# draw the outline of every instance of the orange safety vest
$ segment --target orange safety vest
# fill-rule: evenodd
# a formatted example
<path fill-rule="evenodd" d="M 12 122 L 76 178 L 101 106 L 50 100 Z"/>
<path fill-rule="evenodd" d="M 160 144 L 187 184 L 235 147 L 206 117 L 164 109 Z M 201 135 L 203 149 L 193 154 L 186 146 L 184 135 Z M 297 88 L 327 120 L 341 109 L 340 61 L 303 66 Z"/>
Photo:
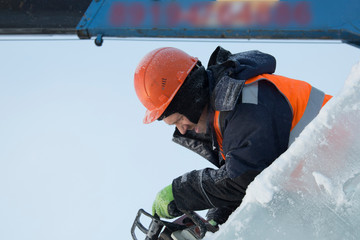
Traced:
<path fill-rule="evenodd" d="M 332 96 L 326 94 L 312 86 L 306 82 L 272 74 L 262 74 L 249 79 L 245 83 L 245 85 L 242 91 L 242 99 L 243 103 L 252 103 L 257 104 L 257 82 L 261 80 L 266 80 L 272 83 L 286 99 L 291 109 L 293 117 L 289 140 L 289 146 L 294 142 L 296 138 L 306 126 L 309 123 L 316 117 L 322 107 L 330 100 Z M 217 140 L 223 159 L 225 159 L 222 144 L 223 138 L 220 123 L 220 111 L 215 111 L 214 118 L 214 127 Z"/>

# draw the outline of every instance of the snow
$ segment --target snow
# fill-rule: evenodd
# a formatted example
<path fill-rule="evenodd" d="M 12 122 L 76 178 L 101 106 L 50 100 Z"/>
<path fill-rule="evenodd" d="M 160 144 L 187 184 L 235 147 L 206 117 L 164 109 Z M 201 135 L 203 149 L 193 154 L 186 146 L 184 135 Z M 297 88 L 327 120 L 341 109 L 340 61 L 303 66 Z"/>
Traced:
<path fill-rule="evenodd" d="M 324 107 L 319 114 L 304 130 L 288 150 L 250 184 L 242 204 L 220 228 L 216 234 L 207 234 L 205 239 L 217 240 L 222 239 L 247 240 L 270 239 L 314 239 L 318 240 L 345 239 L 360 239 L 360 173 L 360 137 L 359 133 L 360 113 L 360 63 L 353 67 L 350 75 L 345 83 L 343 90 Z"/>

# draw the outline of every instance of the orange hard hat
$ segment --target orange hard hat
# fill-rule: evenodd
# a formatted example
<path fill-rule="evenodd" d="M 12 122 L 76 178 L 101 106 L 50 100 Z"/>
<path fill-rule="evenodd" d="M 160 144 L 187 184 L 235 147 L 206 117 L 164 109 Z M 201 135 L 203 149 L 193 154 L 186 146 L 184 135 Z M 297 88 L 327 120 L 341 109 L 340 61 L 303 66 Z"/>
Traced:
<path fill-rule="evenodd" d="M 163 48 L 155 49 L 149 53 L 141 60 L 136 69 L 134 77 L 134 84 L 137 96 L 147 110 L 143 123 L 151 123 L 160 117 L 168 106 L 184 82 L 187 77 L 198 61 L 198 59 L 189 55 L 181 50 L 170 47 L 165 47 Z"/>

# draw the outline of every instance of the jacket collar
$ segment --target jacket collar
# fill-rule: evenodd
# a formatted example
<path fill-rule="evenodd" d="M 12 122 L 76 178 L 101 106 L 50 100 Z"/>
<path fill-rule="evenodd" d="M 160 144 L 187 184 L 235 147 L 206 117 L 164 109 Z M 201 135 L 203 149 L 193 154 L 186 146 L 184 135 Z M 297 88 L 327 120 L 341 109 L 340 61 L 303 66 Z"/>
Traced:
<path fill-rule="evenodd" d="M 220 80 L 216 85 L 211 95 L 211 104 L 213 107 L 215 111 L 232 111 L 237 103 L 242 90 L 245 84 L 245 80 L 240 80 L 234 79 L 228 76 L 223 76 Z"/>
<path fill-rule="evenodd" d="M 198 134 L 193 131 L 187 131 L 186 134 L 182 135 L 176 128 L 172 140 L 176 143 L 189 149 L 197 153 L 215 165 L 215 166 L 220 167 L 218 155 L 218 152 L 213 150 L 213 141 L 212 137 L 209 133 L 205 134 Z"/>

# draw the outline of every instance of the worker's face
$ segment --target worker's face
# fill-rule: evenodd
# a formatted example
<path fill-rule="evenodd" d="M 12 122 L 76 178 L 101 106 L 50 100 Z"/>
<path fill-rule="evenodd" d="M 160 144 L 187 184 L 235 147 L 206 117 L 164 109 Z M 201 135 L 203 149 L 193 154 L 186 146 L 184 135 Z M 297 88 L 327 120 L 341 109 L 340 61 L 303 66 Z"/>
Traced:
<path fill-rule="evenodd" d="M 182 114 L 178 113 L 175 113 L 163 119 L 163 121 L 169 125 L 175 125 L 179 132 L 184 135 L 185 134 L 187 130 L 193 130 L 197 133 L 206 133 L 207 125 L 206 117 L 207 113 L 205 109 L 201 116 L 198 123 L 196 124 L 190 121 L 187 117 Z"/>

